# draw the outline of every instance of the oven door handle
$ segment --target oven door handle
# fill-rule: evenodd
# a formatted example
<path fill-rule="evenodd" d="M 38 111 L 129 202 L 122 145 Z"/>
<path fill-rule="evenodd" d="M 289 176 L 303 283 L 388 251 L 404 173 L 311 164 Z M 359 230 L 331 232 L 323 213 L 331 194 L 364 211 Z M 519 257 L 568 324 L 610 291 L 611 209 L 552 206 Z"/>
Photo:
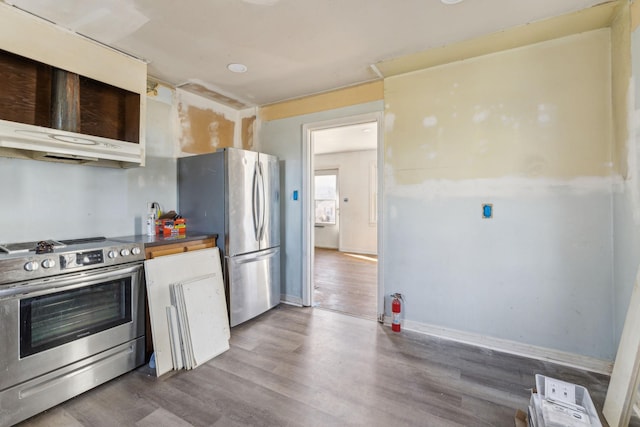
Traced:
<path fill-rule="evenodd" d="M 72 273 L 38 280 L 23 282 L 6 286 L 0 286 L 0 300 L 13 299 L 17 297 L 29 297 L 63 291 L 98 284 L 107 280 L 112 280 L 137 274 L 143 269 L 143 261 L 125 266 L 118 266 L 108 267 L 77 273 Z"/>

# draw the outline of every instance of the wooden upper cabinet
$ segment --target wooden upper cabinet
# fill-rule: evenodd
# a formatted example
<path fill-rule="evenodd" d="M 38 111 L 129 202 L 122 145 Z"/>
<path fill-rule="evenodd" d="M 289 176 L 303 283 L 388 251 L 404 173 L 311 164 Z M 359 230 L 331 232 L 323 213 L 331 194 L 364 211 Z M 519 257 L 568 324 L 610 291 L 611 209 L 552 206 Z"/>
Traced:
<path fill-rule="evenodd" d="M 0 57 L 0 112 L 0 119 L 40 126 L 51 127 L 51 103 L 52 67 L 2 50 Z"/>
<path fill-rule="evenodd" d="M 140 122 L 140 95 L 103 83 L 84 77 L 80 77 L 80 87 L 81 133 L 137 143 L 139 142 Z"/>
<path fill-rule="evenodd" d="M 79 75 L 77 87 L 66 90 L 55 90 L 53 75 L 60 70 L 46 64 L 5 51 L 0 49 L 0 119 L 33 125 L 77 132 L 84 134 L 136 143 L 140 143 L 140 94 L 123 89 Z M 79 103 L 79 116 L 72 119 L 78 123 L 70 129 L 57 125 L 55 105 Z M 66 97 L 77 97 L 77 99 L 60 99 Z M 63 73 L 76 74 L 63 71 Z"/>

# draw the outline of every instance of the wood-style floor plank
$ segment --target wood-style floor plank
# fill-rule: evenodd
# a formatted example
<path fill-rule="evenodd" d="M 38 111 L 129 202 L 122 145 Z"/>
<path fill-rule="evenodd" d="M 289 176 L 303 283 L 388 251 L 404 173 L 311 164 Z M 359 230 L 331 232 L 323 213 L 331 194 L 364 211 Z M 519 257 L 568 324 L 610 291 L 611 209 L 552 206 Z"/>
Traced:
<path fill-rule="evenodd" d="M 396 333 L 374 321 L 326 310 L 280 306 L 255 319 L 233 328 L 230 350 L 192 371 L 182 371 L 155 378 L 147 367 L 143 367 L 64 403 L 23 423 L 22 427 L 56 426 L 60 425 L 96 427 L 111 426 L 390 426 L 512 426 L 515 409 L 526 410 L 535 374 L 539 373 L 587 386 L 598 409 L 602 407 L 609 377 L 550 363 L 506 354 L 407 331 Z"/>
<path fill-rule="evenodd" d="M 315 248 L 314 263 L 314 291 L 313 298 L 314 306 L 321 308 L 340 312 L 371 319 L 377 319 L 377 257 L 373 255 L 363 255 L 341 252 L 331 249 Z"/>

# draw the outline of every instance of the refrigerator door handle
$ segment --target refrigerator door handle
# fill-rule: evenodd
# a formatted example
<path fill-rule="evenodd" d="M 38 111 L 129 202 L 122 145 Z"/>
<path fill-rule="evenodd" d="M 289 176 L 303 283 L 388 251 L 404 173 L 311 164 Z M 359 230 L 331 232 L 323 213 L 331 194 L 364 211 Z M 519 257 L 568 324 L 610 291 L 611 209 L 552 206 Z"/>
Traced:
<path fill-rule="evenodd" d="M 259 206 L 259 202 L 258 167 L 258 162 L 256 161 L 254 168 L 253 180 L 252 199 L 252 210 L 254 229 L 254 235 L 256 240 L 259 240 L 259 230 L 260 226 L 259 221 L 259 211 L 258 213 Z"/>
<path fill-rule="evenodd" d="M 260 188 L 259 195 L 260 205 L 259 222 L 260 226 L 259 229 L 258 240 L 260 241 L 264 238 L 265 224 L 266 198 L 265 191 L 264 176 L 262 168 L 262 163 L 258 161 L 259 182 Z"/>

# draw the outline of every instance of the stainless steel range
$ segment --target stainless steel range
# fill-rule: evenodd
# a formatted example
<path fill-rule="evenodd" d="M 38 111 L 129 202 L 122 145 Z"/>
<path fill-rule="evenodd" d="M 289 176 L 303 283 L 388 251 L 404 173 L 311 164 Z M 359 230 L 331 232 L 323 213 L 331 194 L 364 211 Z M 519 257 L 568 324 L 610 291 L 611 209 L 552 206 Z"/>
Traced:
<path fill-rule="evenodd" d="M 0 426 L 12 425 L 144 364 L 144 288 L 143 271 L 144 251 L 140 245 L 99 238 L 62 241 L 47 241 L 0 245 L 0 390 Z"/>

